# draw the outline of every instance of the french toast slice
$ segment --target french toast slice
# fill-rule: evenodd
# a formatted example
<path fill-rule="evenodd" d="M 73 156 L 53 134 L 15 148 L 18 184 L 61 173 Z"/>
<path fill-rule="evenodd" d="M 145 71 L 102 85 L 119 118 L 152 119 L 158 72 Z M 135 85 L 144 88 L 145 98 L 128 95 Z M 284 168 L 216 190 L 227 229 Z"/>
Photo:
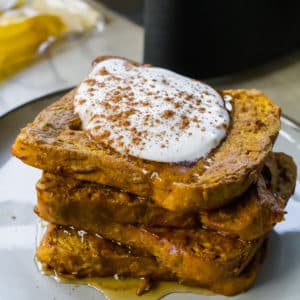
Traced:
<path fill-rule="evenodd" d="M 163 266 L 173 271 L 175 275 L 188 281 L 195 280 L 198 282 L 216 281 L 239 275 L 254 255 L 256 251 L 261 245 L 264 237 L 255 240 L 247 241 L 243 241 L 237 238 L 225 237 L 215 232 L 200 228 L 196 229 L 181 229 L 159 228 L 154 227 L 148 228 L 115 223 L 109 223 L 96 226 L 91 226 L 87 220 L 81 220 L 78 224 L 82 230 L 93 233 L 97 233 L 106 239 L 114 241 L 130 248 L 145 251 L 159 259 Z M 57 224 L 56 220 L 45 219 L 46 221 Z M 72 224 L 58 224 L 70 226 Z"/>
<path fill-rule="evenodd" d="M 168 269 L 162 266 L 159 260 L 145 252 L 138 251 L 134 253 L 134 249 L 128 249 L 94 234 L 83 232 L 74 228 L 53 225 L 49 224 L 46 232 L 37 250 L 36 256 L 41 263 L 44 271 L 49 272 L 54 272 L 63 278 L 79 278 L 96 277 L 113 276 L 116 274 L 120 276 L 139 278 L 143 277 L 149 280 L 155 280 L 176 281 L 190 285 L 196 285 L 207 288 L 217 293 L 227 295 L 233 295 L 246 290 L 252 285 L 256 277 L 261 264 L 264 253 L 263 247 L 257 250 L 254 257 L 251 261 L 239 276 L 229 278 L 219 281 L 185 281 L 181 278 L 176 276 Z"/>
<path fill-rule="evenodd" d="M 170 210 L 190 211 L 202 209 L 211 209 L 218 208 L 227 204 L 247 190 L 250 185 L 256 180 L 266 158 L 271 150 L 280 128 L 280 109 L 267 96 L 256 90 L 228 90 L 221 92 L 222 96 L 232 97 L 232 109 L 230 113 L 231 123 L 224 141 L 205 158 L 192 163 L 160 163 L 121 154 L 97 140 L 92 139 L 88 132 L 81 129 L 81 121 L 74 111 L 73 100 L 76 88 L 42 111 L 33 122 L 27 125 L 18 136 L 12 148 L 12 153 L 26 163 L 33 166 L 50 172 L 111 186 L 145 197 L 152 198 L 157 205 Z M 103 60 L 108 58 L 104 57 L 97 60 Z"/>
<path fill-rule="evenodd" d="M 244 240 L 250 240 L 260 237 L 272 229 L 274 225 L 282 220 L 284 216 L 284 208 L 295 187 L 296 175 L 296 167 L 291 157 L 282 153 L 271 153 L 267 159 L 263 170 L 264 176 L 260 175 L 256 183 L 243 195 L 227 207 L 196 213 L 177 212 L 167 210 L 157 206 L 149 199 L 137 196 L 105 186 L 89 182 L 77 180 L 70 177 L 65 177 L 45 172 L 37 184 L 37 204 L 35 211 L 41 218 L 48 219 L 59 224 L 71 224 L 78 228 L 81 219 L 88 220 L 91 228 L 101 223 L 114 222 L 125 224 L 138 224 L 148 227 L 164 227 L 187 228 L 204 226 L 218 231 L 225 235 L 236 236 Z"/>
<path fill-rule="evenodd" d="M 162 279 L 169 280 L 175 278 L 169 270 L 160 266 L 153 256 L 144 251 L 131 249 L 122 246 L 105 239 L 99 235 L 85 232 L 72 227 L 68 227 L 51 224 L 47 224 L 47 229 L 41 241 L 36 254 L 37 259 L 44 264 L 43 271 L 55 270 L 57 274 L 67 276 L 73 276 L 78 278 L 102 276 L 112 276 L 116 274 L 120 276 L 135 277 L 146 277 L 150 276 L 154 279 Z"/>

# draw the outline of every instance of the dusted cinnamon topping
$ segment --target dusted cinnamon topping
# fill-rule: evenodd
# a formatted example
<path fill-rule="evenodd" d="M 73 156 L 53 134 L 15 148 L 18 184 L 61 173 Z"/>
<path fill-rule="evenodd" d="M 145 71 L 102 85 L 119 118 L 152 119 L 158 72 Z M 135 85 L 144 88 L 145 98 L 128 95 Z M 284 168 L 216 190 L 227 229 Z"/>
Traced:
<path fill-rule="evenodd" d="M 168 119 L 172 117 L 173 115 L 174 117 L 175 112 L 172 110 L 165 110 L 163 113 L 163 118 Z"/>
<path fill-rule="evenodd" d="M 146 159 L 164 162 L 175 162 L 196 160 L 206 155 L 219 144 L 226 132 L 229 122 L 229 116 L 222 99 L 218 93 L 210 87 L 198 81 L 192 80 L 167 70 L 153 67 L 147 65 L 139 66 L 123 59 L 111 58 L 102 61 L 95 65 L 94 69 L 87 79 L 79 86 L 74 100 L 75 110 L 81 118 L 83 129 L 88 130 L 94 139 L 113 148 L 118 152 Z"/>

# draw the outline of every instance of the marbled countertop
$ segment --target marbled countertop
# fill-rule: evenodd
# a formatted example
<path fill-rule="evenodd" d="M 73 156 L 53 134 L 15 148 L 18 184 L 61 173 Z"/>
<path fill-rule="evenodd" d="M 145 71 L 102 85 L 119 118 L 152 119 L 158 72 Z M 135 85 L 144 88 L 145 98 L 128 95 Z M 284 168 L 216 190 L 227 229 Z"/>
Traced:
<path fill-rule="evenodd" d="M 14 76 L 0 83 L 0 116 L 17 107 L 38 97 L 76 85 L 84 78 L 91 68 L 91 62 L 96 56 L 106 54 L 124 56 L 138 61 L 142 61 L 143 43 L 143 28 L 99 5 L 99 9 L 104 13 L 107 22 L 104 32 L 95 31 L 81 36 L 71 37 L 54 45 L 36 62 Z M 256 88 L 263 91 L 282 107 L 283 114 L 300 123 L 300 51 L 279 59 L 268 64 L 243 72 L 219 78 L 207 80 L 211 84 L 218 89 L 229 88 Z"/>

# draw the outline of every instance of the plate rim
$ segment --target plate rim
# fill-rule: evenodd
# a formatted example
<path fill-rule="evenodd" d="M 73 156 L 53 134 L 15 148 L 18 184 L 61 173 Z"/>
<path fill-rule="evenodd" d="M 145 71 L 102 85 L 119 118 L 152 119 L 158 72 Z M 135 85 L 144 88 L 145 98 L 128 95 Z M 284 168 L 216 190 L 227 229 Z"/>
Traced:
<path fill-rule="evenodd" d="M 72 86 L 70 87 L 69 87 L 57 90 L 54 92 L 48 93 L 44 95 L 37 97 L 27 101 L 27 102 L 17 105 L 14 108 L 10 109 L 1 115 L 0 116 L 0 120 L 6 117 L 11 113 L 15 112 L 17 110 L 22 108 L 35 102 L 46 100 L 46 98 L 54 97 L 55 96 L 62 93 L 66 93 L 69 91 L 70 91 L 76 87 L 77 86 Z"/>

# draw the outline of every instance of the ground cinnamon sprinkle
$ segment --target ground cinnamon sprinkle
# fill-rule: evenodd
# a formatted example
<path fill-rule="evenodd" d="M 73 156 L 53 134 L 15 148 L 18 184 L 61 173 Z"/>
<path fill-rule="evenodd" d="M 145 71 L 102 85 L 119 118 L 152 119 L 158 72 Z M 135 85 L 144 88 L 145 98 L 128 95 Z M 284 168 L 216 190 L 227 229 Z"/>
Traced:
<path fill-rule="evenodd" d="M 121 125 L 127 127 L 131 125 L 131 122 L 129 120 L 125 119 L 126 120 L 121 120 Z"/>
<path fill-rule="evenodd" d="M 141 140 L 142 142 L 141 138 L 135 136 L 135 137 L 132 138 L 132 143 L 136 145 L 140 144 Z"/>
<path fill-rule="evenodd" d="M 81 106 L 83 104 L 87 101 L 85 99 L 81 99 L 78 101 Z"/>
<path fill-rule="evenodd" d="M 175 102 L 174 101 L 173 106 L 177 109 L 181 107 L 181 103 L 179 102 Z"/>
<path fill-rule="evenodd" d="M 109 75 L 109 74 L 106 68 L 104 67 L 103 67 L 99 70 L 98 74 L 103 76 L 108 75 Z"/>
<path fill-rule="evenodd" d="M 193 99 L 193 95 L 188 94 L 185 98 L 186 100 L 190 100 Z"/>
<path fill-rule="evenodd" d="M 97 83 L 97 86 L 100 88 L 104 88 L 106 86 L 104 82 L 99 82 L 101 83 Z"/>
<path fill-rule="evenodd" d="M 124 60 L 122 70 L 108 65 L 99 67 L 95 73 L 95 79 L 91 78 L 84 81 L 88 95 L 93 102 L 89 104 L 95 108 L 85 112 L 90 115 L 89 120 L 96 135 L 102 139 L 107 140 L 107 144 L 121 148 L 123 152 L 130 152 L 130 144 L 135 145 L 135 149 L 143 150 L 149 143 L 153 143 L 162 149 L 168 148 L 170 144 L 181 140 L 181 135 L 192 136 L 197 128 L 198 132 L 208 130 L 202 125 L 210 122 L 212 118 L 205 120 L 203 116 L 213 111 L 210 98 L 211 94 L 203 88 L 203 93 L 197 94 L 199 87 L 193 88 L 193 83 L 176 81 L 173 77 L 166 77 L 164 72 L 155 79 L 156 73 L 151 74 L 146 66 L 140 66 Z M 223 128 L 225 123 L 220 121 L 224 116 L 217 114 L 213 127 Z M 87 100 L 83 97 L 76 101 L 85 108 Z"/>
<path fill-rule="evenodd" d="M 188 117 L 186 116 L 182 116 L 181 119 L 181 124 L 180 129 L 184 130 L 185 129 L 188 127 L 190 122 L 189 121 Z"/>
<path fill-rule="evenodd" d="M 83 82 L 86 83 L 88 85 L 95 85 L 96 84 L 96 80 L 94 79 L 87 79 Z"/>
<path fill-rule="evenodd" d="M 196 116 L 195 115 L 192 119 L 193 122 L 198 123 L 199 121 L 198 117 Z"/>
<path fill-rule="evenodd" d="M 223 123 L 219 125 L 217 125 L 217 128 L 221 128 L 225 130 L 229 128 L 228 127 L 227 124 Z"/>
<path fill-rule="evenodd" d="M 171 110 L 165 110 L 163 113 L 163 118 L 168 119 L 175 115 L 175 112 Z"/>

